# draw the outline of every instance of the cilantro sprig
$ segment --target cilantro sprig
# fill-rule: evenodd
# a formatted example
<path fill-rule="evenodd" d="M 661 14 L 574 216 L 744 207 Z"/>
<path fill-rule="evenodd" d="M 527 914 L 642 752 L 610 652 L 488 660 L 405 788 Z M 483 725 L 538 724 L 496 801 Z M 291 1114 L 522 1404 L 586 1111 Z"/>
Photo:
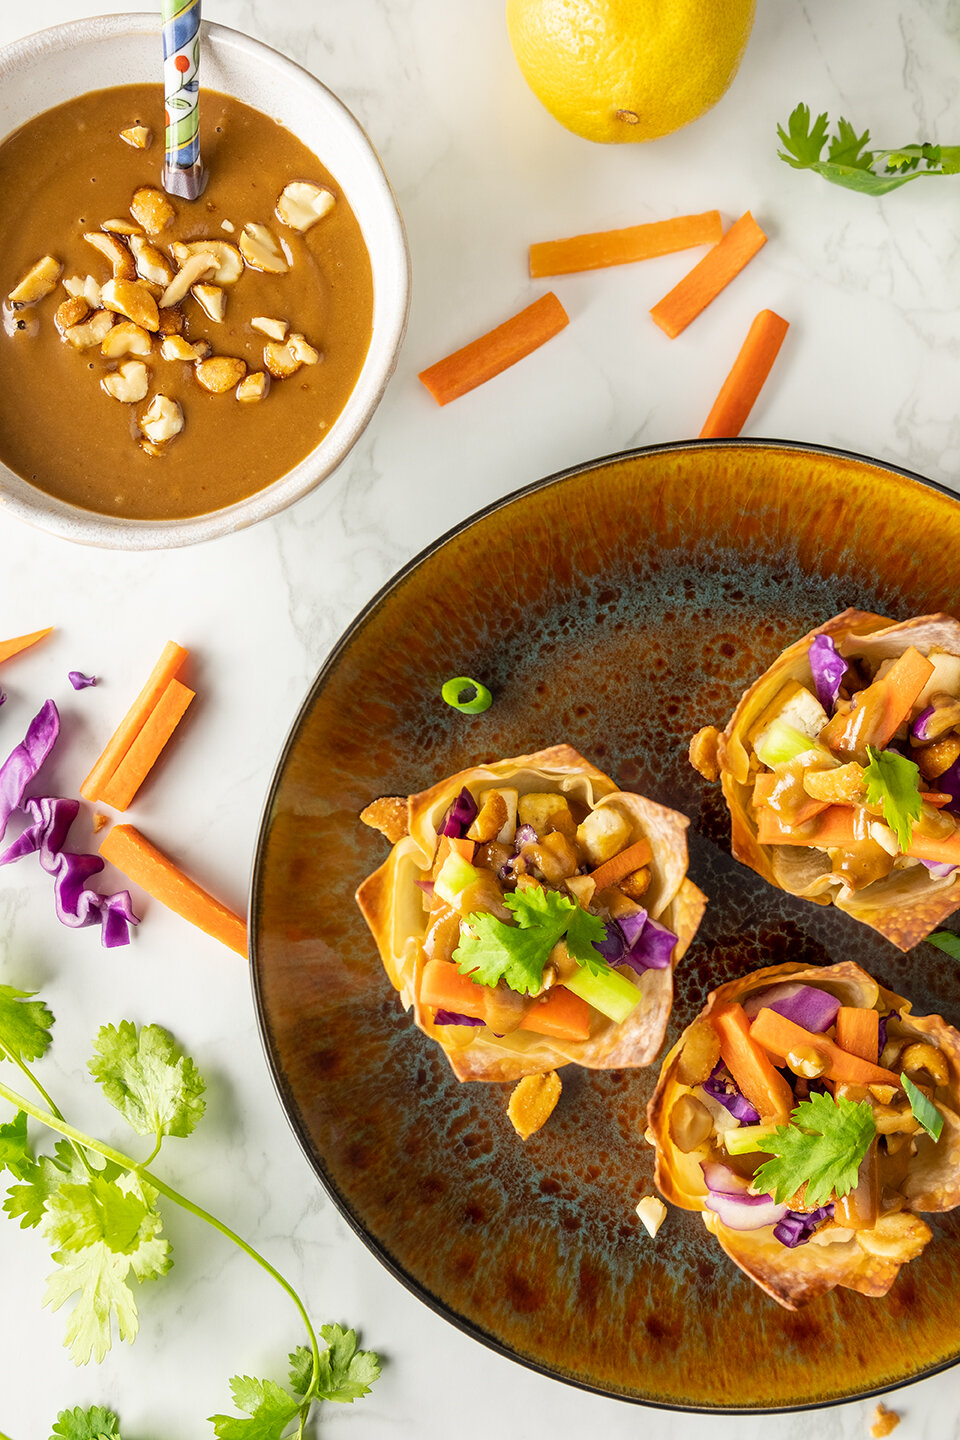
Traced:
<path fill-rule="evenodd" d="M 835 135 L 828 135 L 829 119 L 826 111 L 813 119 L 809 107 L 801 102 L 792 112 L 786 126 L 778 125 L 777 131 L 782 147 L 778 152 L 780 158 L 795 169 L 810 169 L 831 183 L 862 193 L 881 196 L 913 180 L 936 175 L 948 175 L 960 172 L 960 146 L 943 146 L 927 143 L 913 144 L 890 150 L 869 150 L 870 133 L 867 129 L 861 134 L 844 118 L 839 119 Z M 820 159 L 826 143 L 827 159 Z"/>
<path fill-rule="evenodd" d="M 204 1081 L 192 1059 L 182 1054 L 170 1033 L 158 1025 L 104 1025 L 98 1032 L 89 1069 L 108 1099 L 136 1134 L 153 1142 L 149 1155 L 141 1161 L 71 1126 L 28 1065 L 49 1049 L 54 1016 L 31 992 L 0 985 L 0 1059 L 17 1065 L 45 1102 L 38 1104 L 0 1081 L 0 1097 L 14 1107 L 14 1119 L 0 1125 L 0 1168 L 13 1176 L 2 1209 L 23 1228 L 40 1228 L 50 1245 L 55 1268 L 49 1277 L 43 1303 L 57 1309 L 72 1300 L 64 1341 L 77 1365 L 105 1358 L 115 1337 L 132 1342 L 140 1325 L 133 1283 L 160 1278 L 172 1265 L 169 1242 L 162 1235 L 161 1197 L 203 1220 L 246 1253 L 281 1286 L 296 1306 L 310 1342 L 290 1353 L 290 1389 L 271 1381 L 236 1375 L 230 1384 L 239 1415 L 210 1416 L 217 1440 L 301 1440 L 316 1401 L 351 1403 L 367 1393 L 381 1370 L 376 1354 L 358 1349 L 355 1332 L 336 1325 L 320 1326 L 321 1344 L 300 1297 L 286 1279 L 236 1232 L 147 1169 L 168 1137 L 188 1137 L 204 1114 Z M 77 1409 L 60 1413 L 51 1440 L 119 1440 L 117 1417 L 98 1407 Z M 29 1119 L 60 1136 L 51 1154 L 34 1156 L 28 1133 Z"/>
<path fill-rule="evenodd" d="M 543 969 L 551 950 L 561 939 L 565 939 L 569 955 L 592 974 L 600 974 L 610 969 L 594 945 L 605 938 L 606 928 L 603 921 L 560 893 L 537 885 L 504 896 L 504 904 L 512 913 L 515 923 L 510 924 L 488 913 L 471 913 L 466 920 L 466 930 L 452 956 L 460 971 L 477 983 L 493 988 L 502 978 L 510 988 L 521 994 L 536 993 L 542 985 Z"/>
<path fill-rule="evenodd" d="M 841 1198 L 856 1187 L 859 1167 L 877 1131 L 869 1101 L 853 1102 L 843 1097 L 835 1099 L 826 1094 L 813 1093 L 807 1101 L 800 1102 L 792 1112 L 790 1125 L 778 1127 L 763 1143 L 762 1150 L 777 1157 L 766 1162 L 754 1174 L 754 1188 L 771 1194 L 778 1204 L 787 1201 L 805 1186 L 805 1205 L 813 1210 L 835 1197 Z"/>
<path fill-rule="evenodd" d="M 920 818 L 922 811 L 922 801 L 919 788 L 919 768 L 914 762 L 892 750 L 880 750 L 868 745 L 869 762 L 864 771 L 867 805 L 880 806 L 885 822 L 896 835 L 900 851 L 905 853 L 910 844 L 914 822 Z"/>

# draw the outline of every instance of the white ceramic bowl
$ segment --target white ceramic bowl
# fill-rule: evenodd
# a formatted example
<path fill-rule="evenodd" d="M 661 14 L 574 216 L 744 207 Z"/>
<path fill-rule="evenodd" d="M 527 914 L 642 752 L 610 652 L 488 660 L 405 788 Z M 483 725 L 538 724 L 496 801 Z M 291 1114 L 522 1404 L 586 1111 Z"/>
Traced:
<path fill-rule="evenodd" d="M 374 285 L 373 337 L 358 382 L 338 419 L 318 446 L 290 472 L 246 500 L 198 517 L 168 521 L 144 521 L 103 516 L 57 500 L 40 491 L 0 463 L 0 503 L 6 512 L 62 537 L 85 544 L 134 550 L 175 547 L 228 534 L 280 511 L 315 487 L 344 459 L 370 419 L 394 370 L 405 329 L 409 298 L 409 258 L 402 221 L 390 186 L 369 139 L 348 109 L 313 75 L 258 41 L 221 25 L 202 23 L 201 85 L 233 95 L 278 120 L 315 153 L 341 186 L 358 220 L 370 255 Z M 155 13 L 87 19 L 39 32 L 0 51 L 0 138 L 51 107 L 109 83 L 135 83 L 159 80 L 161 65 L 160 19 Z"/>

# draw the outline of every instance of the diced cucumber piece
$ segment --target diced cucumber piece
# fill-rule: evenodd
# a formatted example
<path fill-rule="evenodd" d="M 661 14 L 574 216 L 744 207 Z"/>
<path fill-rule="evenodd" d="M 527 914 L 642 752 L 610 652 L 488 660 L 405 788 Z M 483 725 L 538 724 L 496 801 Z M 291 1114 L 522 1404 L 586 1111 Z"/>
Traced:
<path fill-rule="evenodd" d="M 722 1137 L 723 1143 L 728 1153 L 732 1155 L 740 1155 L 764 1150 L 764 1143 L 776 1130 L 775 1126 L 759 1124 L 755 1125 L 743 1125 L 725 1131 Z"/>
<path fill-rule="evenodd" d="M 480 879 L 479 871 L 455 851 L 450 851 L 444 861 L 435 879 L 434 893 L 446 903 L 456 908 L 457 898 L 468 886 Z"/>
<path fill-rule="evenodd" d="M 562 982 L 564 986 L 614 1022 L 620 1023 L 630 1014 L 642 998 L 638 987 L 620 973 L 611 969 L 598 975 L 591 974 L 586 968 L 578 967 L 575 973 L 564 978 Z"/>
<path fill-rule="evenodd" d="M 827 748 L 780 718 L 773 720 L 756 742 L 755 752 L 761 763 L 771 768 L 786 764 L 808 754 L 820 760 L 827 760 L 834 765 L 837 760 Z"/>

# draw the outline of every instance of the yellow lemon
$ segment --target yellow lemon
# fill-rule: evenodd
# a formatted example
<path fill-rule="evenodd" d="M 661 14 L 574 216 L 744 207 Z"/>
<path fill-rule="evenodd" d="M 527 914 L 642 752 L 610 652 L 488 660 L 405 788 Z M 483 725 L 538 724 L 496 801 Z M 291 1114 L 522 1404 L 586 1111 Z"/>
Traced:
<path fill-rule="evenodd" d="M 507 26 L 514 53 L 527 83 L 547 110 L 568 129 L 587 139 L 607 143 L 646 141 L 663 136 L 697 119 L 723 96 L 739 67 L 753 23 L 756 0 L 507 0 Z"/>

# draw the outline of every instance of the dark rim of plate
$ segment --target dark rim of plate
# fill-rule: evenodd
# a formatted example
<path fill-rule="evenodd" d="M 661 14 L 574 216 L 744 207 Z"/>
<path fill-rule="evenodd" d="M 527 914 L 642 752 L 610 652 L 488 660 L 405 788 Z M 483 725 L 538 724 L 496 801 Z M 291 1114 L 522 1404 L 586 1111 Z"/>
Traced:
<path fill-rule="evenodd" d="M 560 1374 L 535 1360 L 519 1354 L 433 1296 L 423 1283 L 395 1262 L 318 1163 L 307 1135 L 296 1117 L 297 1107 L 268 1040 L 257 954 L 259 899 L 264 878 L 263 861 L 274 803 L 287 763 L 304 721 L 330 672 L 366 621 L 411 574 L 456 536 L 513 502 L 587 472 L 646 456 L 707 449 L 773 449 L 848 460 L 910 480 L 954 500 L 959 498 L 948 487 L 895 464 L 841 448 L 789 440 L 733 439 L 678 441 L 632 448 L 580 463 L 519 488 L 495 500 L 449 529 L 398 570 L 362 608 L 337 640 L 311 684 L 291 726 L 271 778 L 258 829 L 249 900 L 250 972 L 259 1034 L 273 1084 L 285 1116 L 305 1156 L 337 1210 L 386 1270 L 419 1300 L 460 1331 L 504 1357 L 544 1377 L 602 1397 L 669 1412 L 711 1415 L 765 1415 L 829 1409 L 894 1392 L 958 1366 L 960 1355 L 898 1381 L 844 1396 L 792 1405 L 736 1406 L 678 1405 L 621 1393 Z"/>

